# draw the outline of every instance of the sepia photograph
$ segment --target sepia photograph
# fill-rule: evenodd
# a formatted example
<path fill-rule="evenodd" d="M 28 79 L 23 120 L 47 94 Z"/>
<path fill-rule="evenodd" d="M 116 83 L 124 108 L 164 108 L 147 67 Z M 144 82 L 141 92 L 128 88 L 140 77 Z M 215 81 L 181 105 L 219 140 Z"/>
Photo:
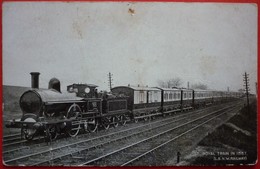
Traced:
<path fill-rule="evenodd" d="M 257 161 L 257 54 L 258 9 L 257 4 L 249 3 L 147 2 L 2 2 L 2 69 L 3 73 L 2 96 L 2 165 L 7 166 L 172 166 L 228 166 L 255 165 Z"/>

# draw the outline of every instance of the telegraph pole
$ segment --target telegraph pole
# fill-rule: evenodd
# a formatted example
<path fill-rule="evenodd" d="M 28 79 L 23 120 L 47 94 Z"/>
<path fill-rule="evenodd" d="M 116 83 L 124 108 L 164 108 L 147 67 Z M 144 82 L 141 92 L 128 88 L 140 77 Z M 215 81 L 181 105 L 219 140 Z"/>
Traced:
<path fill-rule="evenodd" d="M 111 92 L 112 84 L 112 79 L 113 81 L 112 76 L 114 75 L 109 72 L 108 76 L 109 88 Z"/>
<path fill-rule="evenodd" d="M 244 85 L 246 93 L 247 101 L 247 106 L 249 111 L 249 90 L 250 92 L 249 85 L 249 73 L 248 75 L 245 71 L 245 73 L 243 77 L 244 77 L 243 82 L 244 80 Z"/>

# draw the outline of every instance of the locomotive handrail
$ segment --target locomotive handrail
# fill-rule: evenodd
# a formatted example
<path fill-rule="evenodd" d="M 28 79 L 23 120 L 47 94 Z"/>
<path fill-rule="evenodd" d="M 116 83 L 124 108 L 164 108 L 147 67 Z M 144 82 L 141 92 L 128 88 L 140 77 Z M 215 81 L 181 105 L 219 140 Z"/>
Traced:
<path fill-rule="evenodd" d="M 85 103 L 85 101 L 83 100 L 68 100 L 66 101 L 51 101 L 45 102 L 45 105 L 61 104 L 61 103 L 63 104 L 66 103 L 64 104 L 69 103 Z"/>

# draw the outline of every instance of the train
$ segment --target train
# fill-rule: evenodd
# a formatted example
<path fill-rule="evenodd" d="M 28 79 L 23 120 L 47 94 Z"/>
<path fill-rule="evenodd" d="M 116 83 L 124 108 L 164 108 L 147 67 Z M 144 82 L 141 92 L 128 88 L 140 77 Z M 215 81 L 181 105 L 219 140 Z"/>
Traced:
<path fill-rule="evenodd" d="M 98 128 L 102 127 L 107 130 L 110 126 L 116 127 L 119 125 L 124 125 L 129 121 L 137 122 L 140 120 L 146 121 L 150 119 L 154 119 L 157 116 L 164 116 L 168 114 L 179 112 L 219 103 L 240 99 L 244 94 L 240 92 L 234 92 L 190 89 L 182 88 L 166 88 L 142 86 L 117 86 L 111 89 L 110 93 L 97 91 L 98 86 L 91 84 L 72 84 L 68 86 L 66 91 L 61 91 L 61 82 L 56 78 L 52 78 L 49 82 L 48 90 L 39 88 L 39 72 L 31 72 L 31 89 L 25 92 L 21 95 L 19 103 L 22 111 L 22 118 L 10 120 L 6 127 L 11 128 L 21 128 L 21 137 L 31 141 L 36 135 L 43 135 L 49 141 L 55 140 L 59 134 L 65 134 L 71 137 L 77 136 L 81 131 L 90 132 L 96 132 Z"/>

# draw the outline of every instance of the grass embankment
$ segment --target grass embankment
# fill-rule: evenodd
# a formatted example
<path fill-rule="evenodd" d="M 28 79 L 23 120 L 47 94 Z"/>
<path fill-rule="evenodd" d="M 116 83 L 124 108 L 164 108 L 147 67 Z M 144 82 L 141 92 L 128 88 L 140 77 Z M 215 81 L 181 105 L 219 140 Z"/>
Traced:
<path fill-rule="evenodd" d="M 192 165 L 225 165 L 232 164 L 236 165 L 255 164 L 257 157 L 257 117 L 256 100 L 250 106 L 248 111 L 247 107 L 242 108 L 240 112 L 239 112 L 234 116 L 226 123 L 217 128 L 214 132 L 211 133 L 206 137 L 199 143 L 197 148 L 205 150 L 208 152 L 201 152 L 199 156 L 193 160 Z"/>
<path fill-rule="evenodd" d="M 3 89 L 3 99 L 4 107 L 4 111 L 15 111 L 15 112 L 20 110 L 19 103 L 20 96 L 27 90 L 30 88 L 26 87 L 10 86 L 5 86 L 4 84 Z"/>

